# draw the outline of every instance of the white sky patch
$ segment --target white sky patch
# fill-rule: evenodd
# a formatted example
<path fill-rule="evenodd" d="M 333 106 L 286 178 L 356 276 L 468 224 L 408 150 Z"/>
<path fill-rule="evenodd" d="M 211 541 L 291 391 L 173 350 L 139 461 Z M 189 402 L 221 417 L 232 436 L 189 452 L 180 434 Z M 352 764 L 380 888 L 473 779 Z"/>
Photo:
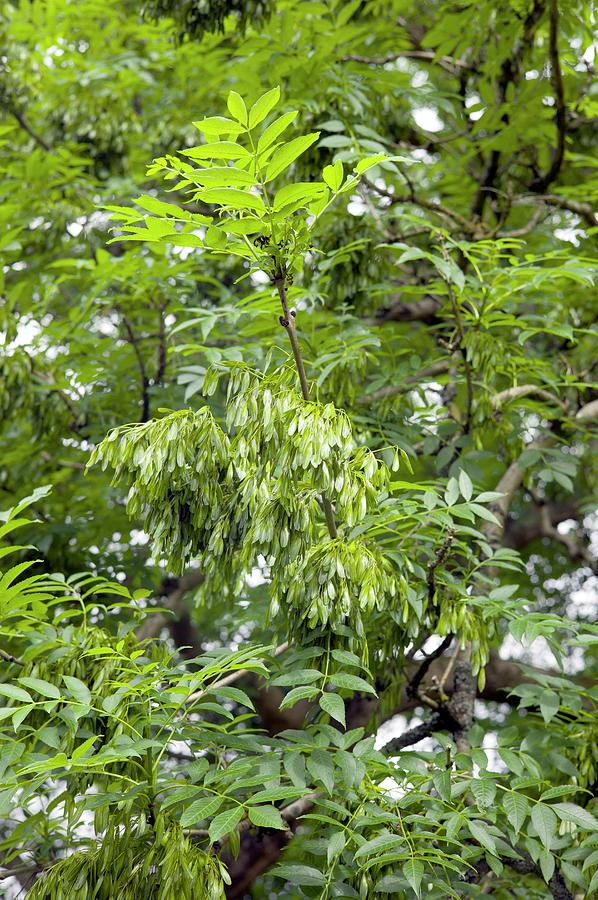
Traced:
<path fill-rule="evenodd" d="M 554 229 L 554 236 L 558 239 L 572 243 L 576 247 L 580 245 L 579 237 L 585 237 L 585 232 L 583 228 L 569 227 L 560 228 Z"/>
<path fill-rule="evenodd" d="M 18 347 L 27 347 L 31 345 L 35 338 L 39 336 L 42 330 L 41 324 L 37 320 L 32 319 L 25 321 L 21 320 L 18 325 L 16 338 L 6 348 L 7 352 Z M 0 332 L 0 341 L 5 339 L 5 334 Z"/>
<path fill-rule="evenodd" d="M 437 110 L 432 107 L 417 107 L 412 110 L 412 115 L 417 125 L 424 130 L 429 131 L 434 133 L 442 131 L 445 126 L 443 121 L 439 116 Z"/>
<path fill-rule="evenodd" d="M 465 103 L 466 108 L 469 109 L 481 105 L 481 96 L 474 94 L 466 98 Z M 477 121 L 483 116 L 486 110 L 485 105 L 483 108 L 475 110 L 469 113 L 469 119 L 472 121 Z"/>
<path fill-rule="evenodd" d="M 347 212 L 351 215 L 356 216 L 360 216 L 364 214 L 367 210 L 367 206 L 363 199 L 357 195 L 353 195 L 350 200 L 347 206 Z"/>
<path fill-rule="evenodd" d="M 261 270 L 254 270 L 250 275 L 250 280 L 253 285 L 257 287 L 265 285 L 270 282 L 270 278 L 266 273 Z"/>
<path fill-rule="evenodd" d="M 417 88 L 424 86 L 429 80 L 428 73 L 422 70 L 418 70 L 411 78 L 411 83 L 412 87 Z"/>

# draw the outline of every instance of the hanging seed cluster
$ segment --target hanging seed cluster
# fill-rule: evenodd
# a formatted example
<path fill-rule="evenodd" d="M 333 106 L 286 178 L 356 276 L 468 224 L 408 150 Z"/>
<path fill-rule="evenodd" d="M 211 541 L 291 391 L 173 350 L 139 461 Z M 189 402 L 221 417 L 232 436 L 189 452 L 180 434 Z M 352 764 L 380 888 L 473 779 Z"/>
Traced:
<path fill-rule="evenodd" d="M 322 626 L 338 631 L 350 624 L 359 638 L 365 638 L 364 619 L 374 611 L 394 606 L 398 593 L 398 582 L 391 565 L 376 549 L 360 539 L 347 540 L 341 538 L 312 546 L 289 572 L 275 573 L 273 580 L 273 595 L 270 612 L 272 617 L 278 613 L 281 604 L 286 605 L 294 632 L 304 632 Z"/>
<path fill-rule="evenodd" d="M 116 824 L 106 832 L 99 846 L 86 852 L 75 853 L 52 866 L 35 884 L 28 894 L 30 900 L 118 900 L 194 900 L 224 900 L 223 867 L 217 858 L 192 845 L 177 824 L 158 816 L 154 830 L 127 824 L 122 832 Z"/>
<path fill-rule="evenodd" d="M 166 558 L 170 569 L 179 572 L 189 558 L 200 556 L 221 513 L 226 493 L 226 474 L 230 459 L 230 441 L 214 419 L 209 409 L 205 407 L 197 411 L 183 410 L 140 425 L 129 425 L 113 430 L 91 455 L 89 466 L 101 461 L 103 469 L 110 465 L 114 470 L 113 482 L 132 482 L 127 501 L 127 511 L 133 517 L 142 517 L 146 531 L 151 535 L 156 555 Z"/>
<path fill-rule="evenodd" d="M 444 598 L 440 608 L 437 626 L 437 634 L 444 635 L 451 633 L 460 635 L 462 646 L 469 642 L 471 646 L 471 659 L 473 672 L 478 675 L 480 689 L 484 687 L 485 681 L 484 668 L 489 660 L 491 639 L 497 635 L 494 623 L 490 620 L 486 621 L 480 613 L 479 608 L 468 603 L 466 599 Z"/>
<path fill-rule="evenodd" d="M 132 481 L 127 511 L 144 519 L 146 529 L 152 536 L 157 553 L 178 568 L 195 556 L 205 572 L 207 593 L 216 596 L 240 591 L 246 573 L 263 557 L 274 572 L 272 616 L 284 605 L 303 629 L 326 625 L 337 627 L 356 611 L 361 624 L 361 615 L 395 599 L 397 580 L 390 563 L 364 541 L 325 541 L 321 499 L 325 495 L 332 504 L 340 532 L 361 523 L 387 490 L 391 469 L 366 447 L 356 449 L 348 417 L 331 404 L 303 400 L 296 388 L 294 371 L 287 368 L 264 374 L 236 362 L 220 370 L 209 369 L 203 387 L 207 396 L 215 392 L 222 373 L 228 371 L 224 432 L 207 409 L 170 414 L 161 420 L 115 430 L 96 450 L 89 464 L 99 461 L 115 468 L 114 481 Z"/>

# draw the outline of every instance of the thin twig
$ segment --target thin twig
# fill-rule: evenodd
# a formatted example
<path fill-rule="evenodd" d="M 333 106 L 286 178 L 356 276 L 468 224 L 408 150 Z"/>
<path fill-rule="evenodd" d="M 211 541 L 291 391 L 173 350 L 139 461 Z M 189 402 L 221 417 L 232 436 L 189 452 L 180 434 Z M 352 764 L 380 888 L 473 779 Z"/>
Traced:
<path fill-rule="evenodd" d="M 286 287 L 286 281 L 284 273 L 280 272 L 274 277 L 273 282 L 278 292 L 283 311 L 280 322 L 287 332 L 291 346 L 301 386 L 302 396 L 305 401 L 310 401 L 310 390 L 300 349 L 295 322 L 296 312 L 289 308 Z M 326 495 L 322 495 L 322 504 L 329 533 L 332 540 L 336 539 L 338 536 L 332 504 Z"/>
<path fill-rule="evenodd" d="M 24 666 L 24 662 L 18 658 L 1 649 L 0 650 L 0 658 L 12 664 L 20 666 Z"/>

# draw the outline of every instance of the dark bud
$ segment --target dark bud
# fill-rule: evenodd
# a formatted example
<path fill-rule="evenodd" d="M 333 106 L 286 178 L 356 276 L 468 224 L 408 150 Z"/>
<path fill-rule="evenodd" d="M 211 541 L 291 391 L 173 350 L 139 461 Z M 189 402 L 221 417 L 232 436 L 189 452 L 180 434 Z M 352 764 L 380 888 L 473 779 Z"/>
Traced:
<path fill-rule="evenodd" d="M 296 317 L 296 311 L 295 309 L 291 309 L 290 311 L 290 315 L 294 318 Z"/>
<path fill-rule="evenodd" d="M 287 319 L 282 316 L 279 317 L 280 324 L 284 327 L 288 327 L 289 323 L 288 319 Z"/>

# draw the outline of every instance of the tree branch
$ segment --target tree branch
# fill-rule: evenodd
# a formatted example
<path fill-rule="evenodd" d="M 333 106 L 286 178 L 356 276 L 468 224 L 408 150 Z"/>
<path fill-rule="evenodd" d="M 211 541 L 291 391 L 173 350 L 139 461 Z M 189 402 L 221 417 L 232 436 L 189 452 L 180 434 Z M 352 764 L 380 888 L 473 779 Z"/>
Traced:
<path fill-rule="evenodd" d="M 534 29 L 544 11 L 544 0 L 536 0 L 525 21 L 521 39 L 515 42 L 511 55 L 503 61 L 497 88 L 496 104 L 500 108 L 505 102 L 509 86 L 516 81 L 525 53 L 532 43 Z M 472 208 L 472 215 L 478 218 L 482 217 L 487 199 L 493 190 L 498 172 L 501 152 L 494 148 L 490 153 Z M 505 114 L 501 117 L 503 123 L 508 124 L 509 116 Z"/>
<path fill-rule="evenodd" d="M 158 592 L 159 596 L 165 598 L 163 606 L 180 615 L 185 609 L 181 604 L 182 599 L 186 593 L 201 585 L 205 577 L 199 569 L 195 569 L 176 579 L 165 578 Z M 138 641 L 150 640 L 156 638 L 163 628 L 172 626 L 172 617 L 162 612 L 158 612 L 148 617 L 137 632 Z"/>
<path fill-rule="evenodd" d="M 553 87 L 555 103 L 555 120 L 557 135 L 557 144 L 553 160 L 547 173 L 536 180 L 531 184 L 531 189 L 540 192 L 544 192 L 548 186 L 557 178 L 563 162 L 567 129 L 567 115 L 564 97 L 564 91 L 558 47 L 558 27 L 559 21 L 558 0 L 550 0 L 549 15 L 549 43 L 550 79 Z"/>
<path fill-rule="evenodd" d="M 138 363 L 142 393 L 140 422 L 144 422 L 148 421 L 150 412 L 149 381 L 146 370 L 144 358 L 139 347 L 139 342 L 133 331 L 132 327 L 127 318 L 121 312 L 121 319 L 130 343 Z M 120 309 L 117 308 L 120 314 Z"/>
<path fill-rule="evenodd" d="M 391 301 L 392 305 L 387 309 L 380 309 L 375 317 L 366 319 L 366 324 L 373 326 L 387 323 L 392 321 L 403 322 L 420 321 L 426 324 L 432 324 L 436 320 L 441 301 L 433 297 L 424 297 L 409 303 L 399 300 Z"/>
<path fill-rule="evenodd" d="M 367 65 L 378 66 L 386 65 L 395 61 L 400 58 L 420 60 L 437 64 L 451 74 L 456 74 L 458 70 L 471 71 L 471 67 L 463 60 L 444 55 L 439 57 L 434 50 L 416 49 L 407 49 L 394 53 L 390 53 L 383 57 L 368 57 L 357 54 L 350 54 L 342 57 L 340 62 L 355 62 Z"/>
<path fill-rule="evenodd" d="M 542 399 L 557 405 L 568 415 L 568 407 L 566 403 L 558 397 L 538 385 L 527 384 L 525 385 L 518 385 L 502 391 L 495 395 L 492 399 L 493 406 L 497 408 L 511 400 L 530 395 L 535 395 Z"/>

